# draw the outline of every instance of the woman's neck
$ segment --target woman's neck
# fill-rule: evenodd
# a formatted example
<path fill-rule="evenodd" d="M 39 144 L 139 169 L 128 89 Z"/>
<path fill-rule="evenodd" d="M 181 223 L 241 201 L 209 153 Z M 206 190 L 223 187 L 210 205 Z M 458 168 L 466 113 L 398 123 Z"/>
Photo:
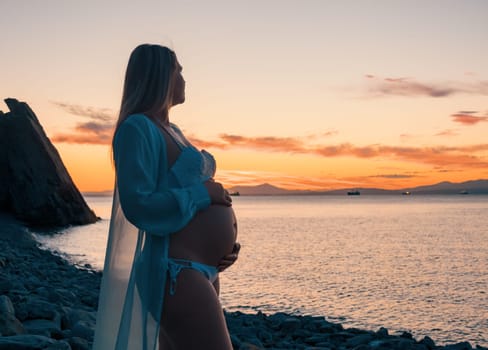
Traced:
<path fill-rule="evenodd" d="M 164 111 L 156 112 L 148 112 L 147 115 L 158 123 L 163 126 L 168 126 L 170 125 L 169 116 L 168 110 L 162 110 Z"/>

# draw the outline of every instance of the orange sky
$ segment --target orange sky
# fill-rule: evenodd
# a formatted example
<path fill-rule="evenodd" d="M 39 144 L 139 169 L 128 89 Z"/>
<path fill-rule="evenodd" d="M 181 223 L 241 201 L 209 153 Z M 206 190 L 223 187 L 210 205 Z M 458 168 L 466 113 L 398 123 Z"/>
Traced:
<path fill-rule="evenodd" d="M 113 189 L 113 175 L 109 145 L 120 98 L 124 71 L 130 51 L 141 42 L 168 44 L 177 52 L 187 84 L 187 103 L 173 108 L 171 117 L 197 145 L 213 153 L 218 163 L 217 179 L 227 186 L 269 183 L 286 188 L 323 189 L 374 187 L 394 189 L 447 181 L 460 182 L 488 177 L 488 48 L 486 44 L 488 3 L 449 1 L 414 2 L 366 1 L 309 1 L 299 4 L 293 1 L 249 1 L 237 4 L 218 0 L 201 3 L 179 2 L 171 5 L 150 1 L 133 4 L 83 2 L 67 4 L 63 1 L 22 3 L 7 0 L 0 3 L 0 30 L 10 35 L 0 38 L 2 54 L 0 97 L 15 97 L 30 104 L 58 149 L 75 182 L 82 191 L 97 191 Z"/>

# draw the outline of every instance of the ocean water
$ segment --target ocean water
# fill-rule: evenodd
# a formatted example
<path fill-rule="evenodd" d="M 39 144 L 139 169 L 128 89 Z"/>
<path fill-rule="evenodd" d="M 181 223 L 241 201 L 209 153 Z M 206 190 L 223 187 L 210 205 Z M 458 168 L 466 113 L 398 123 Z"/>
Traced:
<path fill-rule="evenodd" d="M 432 337 L 439 345 L 463 341 L 488 347 L 488 196 L 362 196 L 338 196 L 234 197 L 233 205 L 238 221 L 238 238 L 242 246 L 238 262 L 221 275 L 221 301 L 226 310 L 250 312 L 262 311 L 266 313 L 283 312 L 325 316 L 328 320 L 341 323 L 345 326 L 376 330 L 383 326 L 393 332 L 410 331 L 418 339 L 426 335 Z M 87 197 L 87 202 L 103 220 L 92 225 L 67 229 L 59 234 L 37 236 L 43 245 L 58 252 L 79 265 L 87 264 L 102 270 L 110 215 L 111 197 Z"/>

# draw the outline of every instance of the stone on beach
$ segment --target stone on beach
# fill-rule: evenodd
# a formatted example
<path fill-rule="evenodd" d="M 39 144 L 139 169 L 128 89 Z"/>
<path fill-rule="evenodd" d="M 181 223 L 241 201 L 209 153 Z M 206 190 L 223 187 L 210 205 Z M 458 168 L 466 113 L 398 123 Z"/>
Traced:
<path fill-rule="evenodd" d="M 0 349 L 79 349 L 88 350 L 91 346 L 96 317 L 96 301 L 101 277 L 101 273 L 79 269 L 48 251 L 40 250 L 28 231 L 23 228 L 19 222 L 4 214 L 0 214 L 0 240 L 2 247 L 2 256 L 9 256 L 0 268 L 0 285 L 4 286 L 0 293 Z M 96 300 L 90 302 L 91 306 L 82 300 L 82 295 Z"/>
<path fill-rule="evenodd" d="M 60 323 L 53 320 L 41 319 L 32 319 L 24 321 L 23 325 L 27 333 L 32 334 L 39 335 L 43 335 L 49 337 L 55 338 L 59 338 L 61 334 L 61 327 Z"/>
<path fill-rule="evenodd" d="M 43 336 L 37 335 L 17 335 L 19 336 L 0 337 L 0 350 L 73 350 L 69 343 L 65 341 L 57 341 L 53 339 Z M 82 350 L 88 350 L 87 348 Z"/>
<path fill-rule="evenodd" d="M 295 316 L 279 313 L 268 316 L 259 312 L 255 315 L 238 312 L 226 313 L 226 319 L 234 349 L 301 349 L 358 350 L 388 349 L 393 350 L 431 350 L 436 349 L 468 350 L 472 349 L 471 345 L 467 342 L 437 347 L 431 338 L 425 337 L 418 342 L 409 332 L 403 332 L 398 335 L 390 335 L 387 329 L 382 327 L 377 332 L 353 328 L 345 328 L 341 325 L 329 322 L 324 317 L 300 316 Z M 478 345 L 477 349 L 487 349 Z"/>
<path fill-rule="evenodd" d="M 7 296 L 1 294 L 0 299 L 0 335 L 7 336 L 22 334 L 25 332 L 24 327 L 20 321 L 15 317 L 15 310 L 11 301 Z"/>
<path fill-rule="evenodd" d="M 84 199 L 74 184 L 57 151 L 45 133 L 36 115 L 26 103 L 20 102 L 15 99 L 5 99 L 10 112 L 6 113 L 0 113 L 0 210 L 12 212 L 19 219 L 32 226 L 45 226 L 50 227 L 94 223 L 97 219 L 95 213 L 88 207 Z"/>

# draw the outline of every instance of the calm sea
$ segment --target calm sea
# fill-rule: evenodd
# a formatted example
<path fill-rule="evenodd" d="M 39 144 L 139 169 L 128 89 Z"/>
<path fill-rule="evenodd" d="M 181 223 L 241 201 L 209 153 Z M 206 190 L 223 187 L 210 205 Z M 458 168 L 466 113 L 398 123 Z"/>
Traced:
<path fill-rule="evenodd" d="M 429 334 L 439 345 L 468 340 L 473 344 L 488 346 L 488 196 L 362 196 L 336 196 L 234 197 L 233 206 L 238 219 L 238 239 L 242 245 L 239 261 L 221 276 L 223 306 L 230 311 L 254 312 L 260 310 L 266 313 L 285 312 L 295 314 L 324 315 L 328 320 L 339 322 L 348 327 L 357 327 L 374 330 L 384 325 L 391 332 L 409 330 L 417 339 Z M 78 264 L 90 264 L 97 269 L 102 269 L 110 214 L 111 197 L 87 197 L 87 202 L 103 220 L 93 225 L 68 229 L 60 234 L 37 237 L 45 246 L 59 252 Z"/>

